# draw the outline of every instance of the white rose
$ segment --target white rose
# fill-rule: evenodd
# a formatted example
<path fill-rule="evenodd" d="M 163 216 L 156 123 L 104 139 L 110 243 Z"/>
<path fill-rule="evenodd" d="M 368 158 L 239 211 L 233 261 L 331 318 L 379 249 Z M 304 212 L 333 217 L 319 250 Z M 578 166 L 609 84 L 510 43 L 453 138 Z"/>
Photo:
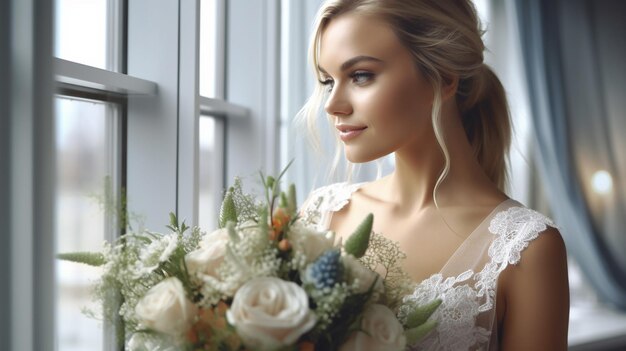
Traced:
<path fill-rule="evenodd" d="M 156 338 L 152 335 L 147 334 L 142 332 L 137 332 L 139 333 L 134 333 L 126 345 L 126 349 L 130 351 L 175 351 L 177 350 L 174 346 L 168 345 L 161 339 Z"/>
<path fill-rule="evenodd" d="M 193 273 L 212 276 L 217 278 L 217 269 L 221 264 L 223 262 L 229 237 L 227 229 L 223 228 L 204 236 L 200 242 L 197 250 L 190 252 L 185 256 L 185 262 L 190 273 L 195 274 Z"/>
<path fill-rule="evenodd" d="M 378 273 L 371 270 L 363 265 L 360 261 L 350 254 L 342 255 L 342 261 L 346 270 L 348 283 L 352 285 L 355 281 L 358 284 L 357 293 L 364 293 L 368 291 L 376 279 L 374 287 L 374 293 L 380 293 L 384 292 L 383 280 Z"/>
<path fill-rule="evenodd" d="M 174 336 L 179 336 L 188 330 L 196 314 L 196 306 L 188 300 L 181 282 L 176 277 L 170 277 L 165 279 L 150 289 L 135 307 L 135 312 L 141 324 L 153 330 Z"/>
<path fill-rule="evenodd" d="M 316 260 L 324 252 L 334 247 L 335 237 L 333 232 L 319 232 L 309 227 L 303 225 L 299 222 L 297 222 L 290 228 L 289 237 L 293 248 L 297 253 L 302 254 L 305 258 L 304 266 Z"/>
<path fill-rule="evenodd" d="M 273 277 L 263 277 L 250 280 L 239 289 L 234 296 L 232 304 L 226 315 L 228 322 L 236 328 L 238 334 L 246 346 L 256 350 L 270 350 L 295 344 L 299 337 L 310 330 L 316 324 L 316 317 L 309 307 L 307 294 L 302 288 L 293 282 L 289 282 Z"/>
<path fill-rule="evenodd" d="M 345 343 L 341 346 L 340 351 L 395 351 L 404 350 L 406 346 L 406 339 L 403 328 L 392 311 L 385 306 L 378 304 L 372 304 L 365 310 L 361 324 L 362 331 L 357 331 L 353 333 Z"/>

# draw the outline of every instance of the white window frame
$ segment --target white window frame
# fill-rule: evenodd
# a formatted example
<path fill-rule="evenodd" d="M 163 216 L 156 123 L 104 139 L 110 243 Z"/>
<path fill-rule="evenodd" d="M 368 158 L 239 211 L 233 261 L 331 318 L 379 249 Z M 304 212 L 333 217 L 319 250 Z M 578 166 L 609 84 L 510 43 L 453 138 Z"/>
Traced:
<path fill-rule="evenodd" d="M 277 137 L 279 109 L 279 22 L 280 8 L 278 0 L 255 2 L 244 0 L 217 0 L 218 19 L 225 18 L 224 22 L 218 22 L 217 31 L 225 31 L 226 44 L 217 43 L 218 48 L 222 45 L 226 48 L 223 69 L 218 56 L 217 71 L 225 74 L 224 100 L 200 96 L 198 79 L 199 27 L 199 0 L 180 1 L 180 36 L 172 35 L 179 22 L 177 2 L 162 0 L 134 0 L 129 2 L 128 73 L 136 77 L 157 82 L 161 103 L 157 106 L 148 99 L 138 97 L 129 99 L 128 133 L 138 132 L 128 142 L 128 168 L 127 179 L 129 208 L 147 217 L 146 226 L 150 228 L 162 228 L 169 212 L 173 210 L 190 225 L 198 224 L 197 188 L 198 184 L 198 127 L 200 114 L 223 117 L 226 123 L 225 183 L 230 183 L 235 176 L 257 175 L 258 170 L 276 174 L 279 147 Z M 146 176 L 156 178 L 157 187 L 146 181 Z M 154 61 L 154 57 L 159 57 L 158 66 L 144 64 Z M 134 22 L 135 17 L 143 19 L 143 23 Z M 174 94 L 179 83 L 181 88 L 178 95 Z M 175 78 L 180 68 L 180 82 Z M 180 56 L 176 55 L 180 39 Z M 218 81 L 217 96 L 222 85 Z M 153 14 L 146 19 L 146 13 Z M 179 155 L 175 161 L 172 155 Z M 161 137 L 158 141 L 155 134 Z"/>
<path fill-rule="evenodd" d="M 200 97 L 198 80 L 199 0 L 127 0 L 124 6 L 108 8 L 114 14 L 126 9 L 127 27 L 127 67 L 113 67 L 114 71 L 102 70 L 52 57 L 54 3 L 47 0 L 7 0 L 0 7 L 0 21 L 3 31 L 0 37 L 0 70 L 2 81 L 3 101 L 0 137 L 10 147 L 0 148 L 0 160 L 8 160 L 9 167 L 0 170 L 0 184 L 10 195 L 0 201 L 0 216 L 11 232 L 1 238 L 0 255 L 9 265 L 0 265 L 2 273 L 6 272 L 11 288 L 1 296 L 11 302 L 6 314 L 0 315 L 0 328 L 7 337 L 0 340 L 0 349 L 39 350 L 54 350 L 54 297 L 49 293 L 54 288 L 54 222 L 55 164 L 53 98 L 55 87 L 71 91 L 112 96 L 127 100 L 126 183 L 129 209 L 145 216 L 148 229 L 161 230 L 169 212 L 174 210 L 191 225 L 197 223 L 198 120 L 201 113 L 220 117 L 226 121 L 226 183 L 236 175 L 252 175 L 261 169 L 269 173 L 277 172 L 278 156 L 280 6 L 279 1 L 218 0 L 218 9 L 223 15 L 218 26 L 226 34 L 224 59 L 218 61 L 218 72 L 224 72 L 223 99 Z"/>
<path fill-rule="evenodd" d="M 0 219 L 7 234 L 0 235 L 0 267 L 5 284 L 1 294 L 3 307 L 0 316 L 0 350 L 54 350 L 54 297 L 52 293 L 54 284 L 54 193 L 55 185 L 54 129 L 52 97 L 53 86 L 52 75 L 52 6 L 49 0 L 8 0 L 0 3 L 0 89 L 2 97 L 0 102 L 0 138 L 3 142 L 0 152 L 0 161 L 4 162 L 0 170 L 0 184 L 2 191 L 0 198 Z"/>
<path fill-rule="evenodd" d="M 227 32 L 226 71 L 227 83 L 225 96 L 228 101 L 249 107 L 250 113 L 247 120 L 233 118 L 228 120 L 226 148 L 227 153 L 226 180 L 229 184 L 235 176 L 248 177 L 257 177 L 259 169 L 269 174 L 277 174 L 280 167 L 279 151 L 281 146 L 279 138 L 280 116 L 280 68 L 281 64 L 280 45 L 280 14 L 281 8 L 279 0 L 250 1 L 246 0 L 229 0 L 227 10 Z"/>

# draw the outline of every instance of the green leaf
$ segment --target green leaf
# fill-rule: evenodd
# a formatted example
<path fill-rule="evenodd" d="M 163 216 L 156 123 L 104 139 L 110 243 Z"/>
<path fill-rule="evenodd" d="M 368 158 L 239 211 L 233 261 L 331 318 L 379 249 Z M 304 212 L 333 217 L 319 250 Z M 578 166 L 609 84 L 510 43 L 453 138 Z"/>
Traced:
<path fill-rule="evenodd" d="M 346 253 L 350 254 L 357 258 L 361 258 L 365 253 L 368 247 L 373 224 L 373 214 L 369 213 L 357 228 L 353 234 L 345 241 L 344 248 Z"/>
<path fill-rule="evenodd" d="M 80 263 L 92 266 L 101 266 L 106 263 L 106 259 L 102 253 L 86 252 L 73 252 L 71 253 L 65 253 L 57 254 L 57 258 L 61 260 L 73 262 Z"/>
<path fill-rule="evenodd" d="M 409 329 L 405 330 L 405 334 L 407 341 L 407 345 L 413 345 L 418 342 L 432 330 L 437 326 L 437 321 L 427 321 L 419 326 Z"/>
<path fill-rule="evenodd" d="M 273 189 L 275 182 L 275 178 L 271 176 L 267 176 L 266 179 L 266 185 L 268 189 Z"/>
<path fill-rule="evenodd" d="M 280 197 L 279 207 L 286 209 L 288 209 L 288 201 L 287 196 L 284 191 L 283 193 L 281 190 Z"/>
<path fill-rule="evenodd" d="M 229 221 L 237 223 L 237 213 L 235 203 L 233 199 L 233 193 L 232 195 L 234 189 L 231 187 L 227 192 L 221 206 L 219 217 L 219 227 L 224 228 Z"/>
<path fill-rule="evenodd" d="M 261 231 L 261 234 L 263 238 L 268 238 L 269 233 L 268 230 L 268 215 L 268 210 L 265 206 L 260 210 L 259 217 L 259 227 Z"/>
<path fill-rule="evenodd" d="M 414 328 L 421 325 L 426 322 L 426 321 L 442 303 L 442 299 L 435 299 L 427 304 L 417 307 L 408 315 L 407 320 L 407 324 L 406 322 L 408 328 Z"/>
<path fill-rule="evenodd" d="M 226 227 L 231 241 L 235 243 L 239 241 L 241 239 L 240 238 L 235 229 L 235 225 L 232 221 L 228 221 L 230 222 L 227 222 L 225 227 Z"/>
<path fill-rule="evenodd" d="M 170 221 L 170 226 L 174 228 L 178 228 L 178 221 L 176 215 L 172 212 L 169 213 Z"/>
<path fill-rule="evenodd" d="M 293 183 L 289 185 L 287 197 L 287 201 L 288 207 L 287 205 L 288 213 L 292 216 L 296 214 L 297 208 L 296 190 L 295 183 L 294 185 Z"/>
<path fill-rule="evenodd" d="M 182 235 L 188 228 L 189 230 L 189 226 L 187 226 L 184 220 L 183 221 L 179 229 L 179 234 L 181 234 Z"/>

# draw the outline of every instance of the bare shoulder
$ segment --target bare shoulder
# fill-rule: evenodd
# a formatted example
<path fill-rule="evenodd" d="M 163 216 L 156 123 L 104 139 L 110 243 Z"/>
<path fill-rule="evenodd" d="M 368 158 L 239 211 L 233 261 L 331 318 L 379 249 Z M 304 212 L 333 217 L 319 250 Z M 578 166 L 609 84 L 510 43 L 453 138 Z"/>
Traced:
<path fill-rule="evenodd" d="M 524 251 L 518 264 L 508 266 L 500 276 L 498 288 L 502 290 L 505 302 L 505 312 L 502 322 L 502 342 L 504 350 L 565 350 L 567 346 L 567 331 L 569 315 L 569 293 L 567 269 L 567 257 L 565 245 L 560 232 L 555 228 L 549 227 L 535 238 Z"/>
<path fill-rule="evenodd" d="M 518 265 L 522 268 L 533 269 L 537 269 L 541 267 L 544 269 L 548 266 L 553 266 L 556 264 L 566 262 L 566 249 L 564 241 L 559 230 L 553 227 L 547 227 L 535 240 L 534 239 L 524 253 L 524 256 Z"/>

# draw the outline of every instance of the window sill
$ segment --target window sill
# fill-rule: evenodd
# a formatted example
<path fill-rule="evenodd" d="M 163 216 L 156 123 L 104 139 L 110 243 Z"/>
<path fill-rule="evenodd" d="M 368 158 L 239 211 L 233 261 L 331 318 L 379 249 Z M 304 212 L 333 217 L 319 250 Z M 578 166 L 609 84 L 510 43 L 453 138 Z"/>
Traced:
<path fill-rule="evenodd" d="M 73 62 L 57 58 L 55 58 L 55 71 L 57 84 L 62 88 L 66 88 L 69 86 L 77 90 L 93 91 L 93 90 L 122 95 L 156 95 L 157 91 L 157 84 L 153 82 L 119 73 L 105 70 Z"/>

